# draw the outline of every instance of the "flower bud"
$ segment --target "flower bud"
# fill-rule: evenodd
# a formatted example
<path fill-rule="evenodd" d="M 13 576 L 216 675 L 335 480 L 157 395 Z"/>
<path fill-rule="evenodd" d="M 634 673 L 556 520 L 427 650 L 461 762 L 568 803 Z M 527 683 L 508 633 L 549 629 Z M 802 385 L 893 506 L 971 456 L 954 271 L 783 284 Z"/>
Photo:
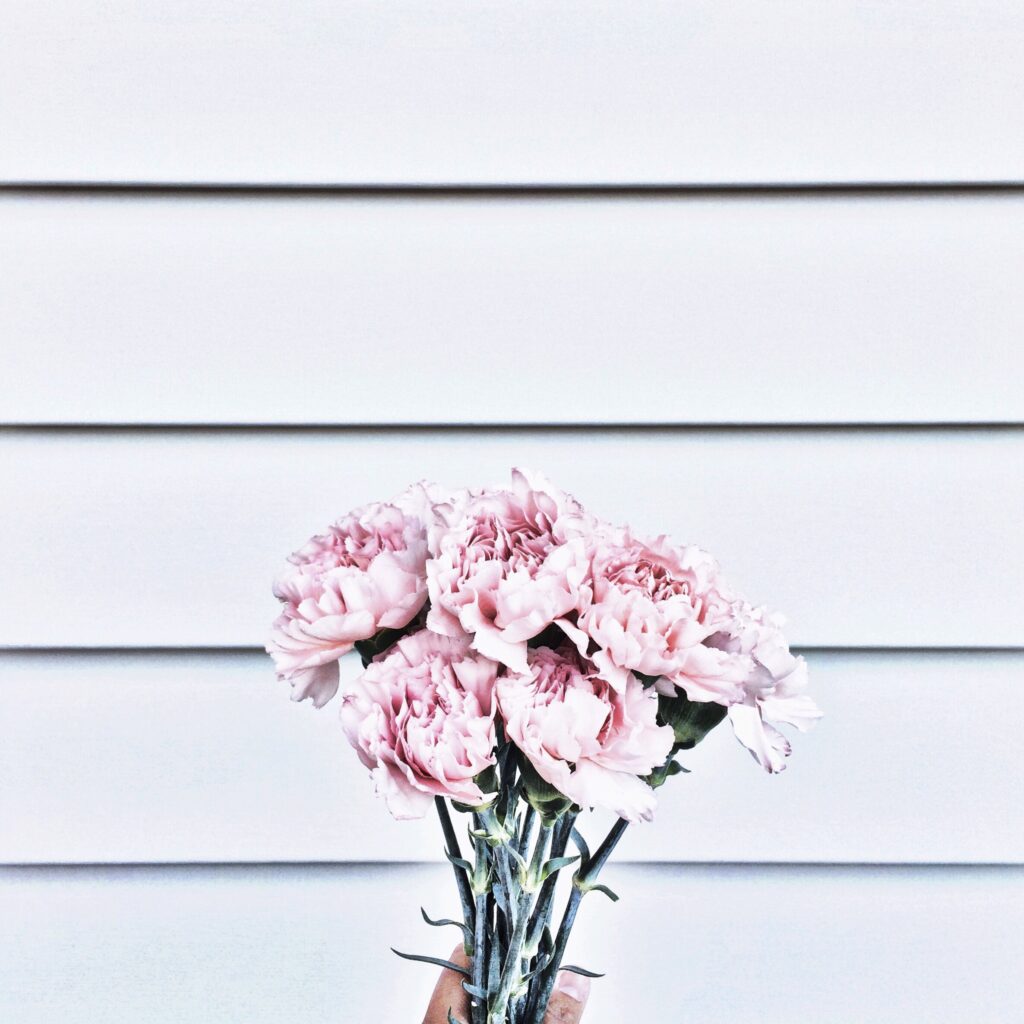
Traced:
<path fill-rule="evenodd" d="M 690 701 L 683 692 L 679 691 L 673 696 L 659 695 L 659 720 L 673 729 L 677 751 L 691 749 L 705 737 L 712 729 L 723 721 L 727 714 L 727 707 L 713 702 Z"/>

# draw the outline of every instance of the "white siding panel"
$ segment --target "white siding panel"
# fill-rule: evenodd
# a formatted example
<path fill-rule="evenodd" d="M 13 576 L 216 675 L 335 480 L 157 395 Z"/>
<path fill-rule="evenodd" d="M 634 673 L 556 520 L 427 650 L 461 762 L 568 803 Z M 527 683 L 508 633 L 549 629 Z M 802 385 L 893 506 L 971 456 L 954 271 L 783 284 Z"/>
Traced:
<path fill-rule="evenodd" d="M 420 903 L 435 915 L 455 909 L 450 874 L 443 868 L 278 868 L 8 869 L 0 877 L 0 1018 L 19 1024 L 179 1024 L 184 1021 L 216 1021 L 225 1024 L 336 1024 L 337 1020 L 403 1022 L 420 1021 L 437 970 L 396 960 L 387 947 L 448 956 L 456 937 L 436 934 L 419 920 Z M 793 1024 L 1010 1022 L 1024 1001 L 1024 880 L 1020 870 L 944 868 L 630 868 L 612 863 L 605 874 L 623 898 L 617 905 L 595 895 L 583 903 L 568 959 L 608 974 L 594 983 L 586 1024 L 618 1024 L 622 1021 Z"/>
<path fill-rule="evenodd" d="M 0 421 L 70 423 L 727 423 L 1024 421 L 1024 288 L 1024 195 L 1001 195 L 583 198 L 123 197 L 8 196 L 0 200 L 0 337 L 7 341 L 0 391 Z"/>
<path fill-rule="evenodd" d="M 437 860 L 441 834 L 432 814 L 422 822 L 394 822 L 372 794 L 372 784 L 341 733 L 336 703 L 320 711 L 291 703 L 264 655 L 5 655 L 0 662 L 0 860 L 10 863 Z M 796 737 L 788 769 L 776 778 L 763 773 L 724 725 L 682 760 L 693 771 L 659 790 L 660 813 L 654 825 L 632 828 L 621 845 L 621 859 L 664 861 L 953 862 L 1024 862 L 1024 840 L 1017 806 L 1024 776 L 1016 753 L 1024 719 L 1024 654 L 838 654 L 810 653 L 815 694 L 828 715 L 814 732 Z M 595 843 L 608 825 L 604 817 L 581 826 Z"/>
<path fill-rule="evenodd" d="M 389 497 L 413 480 L 428 477 L 455 487 L 501 481 L 516 463 L 544 471 L 607 519 L 705 546 L 718 556 L 737 587 L 791 616 L 791 639 L 798 644 L 828 646 L 1003 646 L 1024 644 L 1024 533 L 1019 529 L 1024 499 L 1024 430 L 841 431 L 649 430 L 463 431 L 6 431 L 0 438 L 5 497 L 0 507 L 0 646 L 230 646 L 262 644 L 277 608 L 269 587 L 286 554 L 345 511 L 367 501 Z"/>
<path fill-rule="evenodd" d="M 228 0 L 188 0 L 170 6 L 154 1 L 59 0 L 45 4 L 5 3 L 0 20 L 0 139 L 0 180 L 389 183 L 736 182 L 921 181 L 1020 179 L 1024 168 L 1024 64 L 1024 10 L 1012 0 L 891 4 L 794 0 L 785 4 L 708 0 L 684 4 L 660 2 L 473 2 L 469 0 L 303 3 L 269 0 L 245 9 Z"/>

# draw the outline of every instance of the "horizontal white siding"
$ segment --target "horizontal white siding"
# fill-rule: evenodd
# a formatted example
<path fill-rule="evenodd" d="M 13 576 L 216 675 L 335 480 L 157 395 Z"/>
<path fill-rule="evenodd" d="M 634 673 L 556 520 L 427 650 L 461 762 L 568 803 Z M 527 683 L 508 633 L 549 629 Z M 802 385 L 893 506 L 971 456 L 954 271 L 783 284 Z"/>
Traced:
<path fill-rule="evenodd" d="M 858 196 L 481 198 L 137 196 L 66 197 L 11 195 L 0 198 L 0 336 L 8 342 L 0 391 L 2 422 L 239 423 L 733 423 L 1020 421 L 1024 415 L 1024 288 L 1024 194 Z"/>
<path fill-rule="evenodd" d="M 344 510 L 428 476 L 455 486 L 501 480 L 514 463 L 542 469 L 601 514 L 709 547 L 744 591 L 787 612 L 826 716 L 778 778 L 765 776 L 723 727 L 685 759 L 692 772 L 661 790 L 658 821 L 629 831 L 606 876 L 623 901 L 587 900 L 568 959 L 602 971 L 586 1023 L 686 1021 L 773 1024 L 1009 1024 L 1024 1003 L 1024 855 L 1019 748 L 1024 719 L 1024 288 L 1024 7 L 1010 0 L 714 2 L 291 2 L 58 0 L 0 5 L 0 695 L 0 915 L 0 1021 L 21 1024 L 260 1024 L 419 1020 L 436 971 L 394 960 L 387 946 L 446 955 L 455 936 L 430 932 L 416 913 L 456 911 L 451 873 L 439 860 L 437 825 L 391 821 L 341 734 L 336 711 L 293 704 L 258 647 L 277 608 L 268 587 L 285 554 Z"/>
<path fill-rule="evenodd" d="M 371 782 L 342 735 L 335 704 L 320 711 L 291 703 L 265 655 L 0 654 L 0 861 L 9 863 L 437 860 L 442 844 L 433 814 L 420 823 L 394 822 L 373 795 Z M 1016 751 L 1024 722 L 1024 654 L 841 654 L 810 652 L 815 693 L 828 715 L 815 731 L 797 738 L 788 769 L 778 778 L 764 774 L 724 725 L 681 761 L 693 770 L 660 790 L 656 823 L 629 830 L 616 857 L 627 860 L 676 861 L 935 862 L 1024 863 L 1024 838 L 1018 813 L 1022 774 Z M 610 821 L 588 818 L 582 830 L 596 842 Z"/>
<path fill-rule="evenodd" d="M 330 1024 L 340 1021 L 418 1022 L 438 971 L 395 959 L 388 947 L 447 956 L 456 941 L 449 928 L 440 936 L 421 922 L 417 908 L 421 902 L 435 916 L 454 909 L 453 882 L 446 868 L 275 868 L 8 869 L 0 875 L 0 1018 L 20 1024 L 130 1024 L 179 1024 L 183 1021 Z M 608 974 L 594 983 L 586 1024 L 618 1024 L 623 1021 L 794 1024 L 1010 1022 L 1024 1000 L 1022 924 L 1024 879 L 1020 869 L 708 867 L 636 869 L 613 864 L 605 875 L 623 899 L 615 905 L 597 895 L 584 901 L 568 959 Z"/>
<path fill-rule="evenodd" d="M 310 4 L 271 0 L 246 8 L 226 0 L 114 2 L 62 0 L 45 4 L 4 4 L 0 14 L 1 180 L 391 183 L 660 183 L 1020 180 L 1024 166 L 1024 65 L 1024 10 L 1013 0 L 941 0 L 935 3 L 787 2 L 561 2 L 339 2 Z"/>
<path fill-rule="evenodd" d="M 9 431 L 0 438 L 0 459 L 8 492 L 0 509 L 0 646 L 213 646 L 261 644 L 277 607 L 268 585 L 288 552 L 352 506 L 388 496 L 423 476 L 457 487 L 507 479 L 508 467 L 518 463 L 544 471 L 600 515 L 710 548 L 742 590 L 790 615 L 794 643 L 824 646 L 1019 646 L 1024 644 L 1024 535 L 1019 528 L 1024 499 L 1024 430 L 892 431 L 484 430 L 458 431 Z"/>

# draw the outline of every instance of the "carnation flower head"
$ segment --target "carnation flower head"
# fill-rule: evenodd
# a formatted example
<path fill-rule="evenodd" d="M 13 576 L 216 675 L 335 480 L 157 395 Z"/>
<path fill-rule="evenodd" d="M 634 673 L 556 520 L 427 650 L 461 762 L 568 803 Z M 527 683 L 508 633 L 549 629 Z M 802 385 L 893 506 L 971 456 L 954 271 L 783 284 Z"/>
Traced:
<path fill-rule="evenodd" d="M 338 689 L 338 659 L 352 649 L 356 642 L 369 639 L 382 629 L 403 629 L 419 614 L 427 599 L 425 568 L 434 499 L 440 498 L 433 485 L 416 484 L 389 502 L 373 503 L 352 511 L 290 556 L 288 568 L 275 580 L 274 595 L 284 604 L 267 647 L 276 664 L 279 677 L 291 682 L 293 700 L 311 699 L 318 708 L 331 699 Z"/>
<path fill-rule="evenodd" d="M 474 649 L 520 673 L 527 671 L 527 642 L 573 608 L 586 571 L 585 536 L 594 523 L 577 501 L 540 478 L 515 469 L 510 487 L 467 495 L 451 512 L 451 520 L 437 535 L 436 552 L 426 565 L 431 606 L 426 624 L 436 632 L 452 636 L 470 633 Z"/>
<path fill-rule="evenodd" d="M 806 660 L 792 654 L 782 632 L 783 619 L 739 599 L 731 605 L 729 617 L 720 630 L 707 639 L 708 645 L 733 657 L 745 672 L 738 687 L 726 699 L 712 698 L 728 705 L 728 714 L 736 736 L 766 770 L 775 774 L 783 770 L 791 750 L 790 742 L 775 725 L 788 724 L 803 732 L 809 730 L 823 714 L 806 691 L 808 678 Z"/>
<path fill-rule="evenodd" d="M 498 665 L 471 649 L 466 639 L 444 637 L 425 629 L 400 639 L 390 651 L 371 662 L 342 698 L 341 719 L 346 736 L 371 774 L 377 791 L 396 819 L 423 817 L 436 795 L 471 805 L 480 805 L 487 797 L 475 778 L 496 762 L 496 745 L 494 688 Z"/>
<path fill-rule="evenodd" d="M 590 656 L 613 686 L 624 687 L 630 672 L 673 680 L 715 678 L 732 670 L 727 657 L 702 645 L 704 640 L 714 632 L 725 609 L 717 563 L 700 548 L 672 546 L 663 536 L 651 541 L 638 540 L 627 529 L 601 530 L 588 543 L 589 567 L 585 585 L 580 588 L 575 623 L 570 616 L 559 622 L 583 654 Z"/>
<path fill-rule="evenodd" d="M 672 728 L 657 724 L 658 696 L 630 673 L 621 689 L 613 687 L 594 664 L 581 656 L 567 641 L 557 649 L 541 646 L 529 651 L 527 673 L 511 674 L 497 680 L 497 698 L 506 734 L 528 760 L 538 775 L 579 806 L 606 808 L 631 821 L 651 819 L 656 803 L 652 788 L 641 779 L 667 760 L 674 741 Z"/>

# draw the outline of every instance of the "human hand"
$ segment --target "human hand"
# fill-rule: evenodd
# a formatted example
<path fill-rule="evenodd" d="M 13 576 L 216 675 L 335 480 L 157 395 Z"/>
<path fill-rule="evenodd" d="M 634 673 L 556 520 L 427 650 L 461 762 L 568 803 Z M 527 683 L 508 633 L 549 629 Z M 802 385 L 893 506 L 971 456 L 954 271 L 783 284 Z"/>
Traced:
<path fill-rule="evenodd" d="M 568 972 L 560 971 L 544 1019 L 544 1024 L 579 1024 L 589 995 L 590 979 Z M 469 997 L 462 987 L 463 976 L 446 968 L 437 982 L 424 1019 L 423 1024 L 448 1024 L 448 1013 L 450 1008 L 456 1018 L 466 1021 L 470 1020 Z M 460 966 L 469 966 L 461 944 L 453 952 L 449 959 Z"/>

